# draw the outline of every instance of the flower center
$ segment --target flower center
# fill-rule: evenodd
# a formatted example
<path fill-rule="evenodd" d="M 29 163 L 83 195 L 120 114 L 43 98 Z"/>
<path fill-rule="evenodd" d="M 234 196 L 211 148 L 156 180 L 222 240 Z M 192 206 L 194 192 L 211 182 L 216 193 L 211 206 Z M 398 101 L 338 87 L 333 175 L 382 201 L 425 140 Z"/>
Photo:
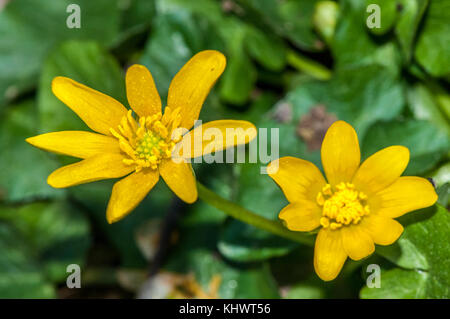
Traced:
<path fill-rule="evenodd" d="M 175 145 L 181 138 L 181 134 L 174 133 L 181 121 L 180 108 L 173 110 L 166 106 L 164 116 L 160 113 L 149 116 L 140 117 L 138 121 L 134 120 L 131 109 L 122 119 L 120 124 L 117 129 L 110 128 L 112 135 L 118 139 L 120 148 L 128 157 L 123 160 L 126 165 L 134 165 L 137 173 L 144 168 L 156 169 L 163 159 L 170 158 L 173 149 Z"/>
<path fill-rule="evenodd" d="M 369 214 L 369 207 L 366 203 L 367 196 L 362 192 L 358 192 L 353 184 L 340 182 L 336 187 L 334 193 L 329 183 L 323 187 L 322 192 L 319 192 L 316 199 L 317 203 L 322 207 L 322 215 L 320 222 L 324 228 L 337 229 L 345 225 L 355 224 L 359 223 L 362 217 Z"/>

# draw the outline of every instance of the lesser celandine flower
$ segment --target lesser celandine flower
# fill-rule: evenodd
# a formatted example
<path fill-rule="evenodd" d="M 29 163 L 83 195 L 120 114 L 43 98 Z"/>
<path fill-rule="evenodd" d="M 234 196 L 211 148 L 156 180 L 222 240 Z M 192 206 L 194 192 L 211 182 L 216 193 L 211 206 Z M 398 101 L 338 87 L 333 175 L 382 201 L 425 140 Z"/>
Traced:
<path fill-rule="evenodd" d="M 132 110 L 128 110 L 117 100 L 65 77 L 56 77 L 52 83 L 52 92 L 70 108 L 96 133 L 81 131 L 65 131 L 48 133 L 27 139 L 28 143 L 45 150 L 83 159 L 76 163 L 59 168 L 48 177 L 48 184 L 56 188 L 63 188 L 99 180 L 128 176 L 115 183 L 107 210 L 107 219 L 109 223 L 118 221 L 134 209 L 143 199 L 158 181 L 160 175 L 171 189 L 179 198 L 188 203 L 196 201 L 198 195 L 195 178 L 190 164 L 180 160 L 174 161 L 171 157 L 175 144 L 183 139 L 194 140 L 192 131 L 182 136 L 177 132 L 180 128 L 191 129 L 198 117 L 204 101 L 212 87 L 225 68 L 226 59 L 220 52 L 208 50 L 197 54 L 183 66 L 171 82 L 168 94 L 167 103 L 163 115 L 161 101 L 150 72 L 143 65 L 133 65 L 126 72 L 126 86 L 127 98 Z M 227 128 L 253 129 L 252 134 L 247 135 L 242 139 L 225 139 L 218 141 L 208 141 L 207 148 L 204 153 L 205 143 L 197 145 L 192 156 L 202 155 L 206 152 L 214 152 L 239 143 L 247 143 L 256 136 L 256 130 L 252 124 L 246 121 L 220 120 L 206 123 L 201 127 L 196 127 L 193 131 L 209 128 L 219 129 L 224 135 Z"/>
<path fill-rule="evenodd" d="M 281 188 L 290 203 L 279 213 L 279 218 L 283 220 L 287 228 L 294 231 L 312 231 L 320 227 L 315 243 L 314 264 L 316 272 L 320 278 L 327 281 L 336 278 L 348 256 L 354 260 L 359 260 L 371 254 L 375 249 L 374 244 L 389 245 L 396 241 L 403 231 L 402 225 L 393 219 L 408 212 L 433 205 L 438 198 L 431 183 L 424 178 L 409 176 L 400 177 L 409 162 L 409 150 L 402 146 L 391 146 L 377 152 L 368 158 L 360 166 L 360 152 L 358 140 L 355 130 L 347 122 L 337 121 L 328 129 L 321 148 L 321 157 L 326 179 L 315 165 L 310 162 L 292 157 L 284 157 L 270 164 L 268 168 L 270 175 Z M 271 173 L 271 166 L 279 168 Z"/>

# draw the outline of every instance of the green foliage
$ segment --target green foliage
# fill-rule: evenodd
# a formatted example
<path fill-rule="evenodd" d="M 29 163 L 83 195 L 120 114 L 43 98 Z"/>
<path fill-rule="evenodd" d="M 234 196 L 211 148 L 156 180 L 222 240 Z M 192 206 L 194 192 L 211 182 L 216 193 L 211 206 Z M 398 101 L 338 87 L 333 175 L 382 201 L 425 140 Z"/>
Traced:
<path fill-rule="evenodd" d="M 181 237 L 183 239 L 172 253 L 168 261 L 167 270 L 179 273 L 193 273 L 197 281 L 206 289 L 211 280 L 214 275 L 219 275 L 221 279 L 219 294 L 220 298 L 277 298 L 279 295 L 273 278 L 267 264 L 255 264 L 251 265 L 239 264 L 232 264 L 225 260 L 220 256 L 216 254 L 214 250 L 217 244 L 218 236 L 218 232 L 225 217 L 221 212 L 203 203 L 199 203 L 194 205 L 187 216 L 181 222 Z"/>
<path fill-rule="evenodd" d="M 69 0 L 57 1 L 20 0 L 10 2 L 0 13 L 0 62 L 0 105 L 6 100 L 16 97 L 21 91 L 33 87 L 36 83 L 36 78 L 40 71 L 41 64 L 51 48 L 62 41 L 70 39 L 91 39 L 110 46 L 118 33 L 119 11 L 117 5 L 111 5 L 111 1 L 107 0 L 92 1 L 84 0 L 76 2 L 82 9 L 82 27 L 70 29 L 66 25 L 66 20 L 69 15 L 66 11 L 67 6 L 73 2 Z"/>
<path fill-rule="evenodd" d="M 68 41 L 63 43 L 50 54 L 43 66 L 41 77 L 39 83 L 38 104 L 41 126 L 41 130 L 47 132 L 51 131 L 74 130 L 89 130 L 88 128 L 76 114 L 55 97 L 49 88 L 54 77 L 59 76 L 63 76 L 68 77 L 111 96 L 124 103 L 126 102 L 125 91 L 124 76 L 116 60 L 99 45 L 95 42 Z"/>
<path fill-rule="evenodd" d="M 32 251 L 24 240 L 17 232 L 17 230 L 10 226 L 2 223 L 0 226 L 0 247 L 2 251 L 2 255 L 0 261 L 0 272 L 1 276 L 0 287 L 0 293 L 3 298 L 54 298 L 56 294 L 52 285 L 45 277 L 38 264 L 34 259 L 29 257 L 32 253 Z"/>
<path fill-rule="evenodd" d="M 56 169 L 57 165 L 55 161 L 47 156 L 44 152 L 30 147 L 24 140 L 38 133 L 38 125 L 36 115 L 36 107 L 33 101 L 28 100 L 16 105 L 12 105 L 2 116 L 0 120 L 0 147 L 3 151 L 0 157 L 0 200 L 4 200 L 9 202 L 26 201 L 31 199 L 48 198 L 53 198 L 62 195 L 63 191 L 52 189 L 46 182 L 46 177 L 51 170 Z"/>
<path fill-rule="evenodd" d="M 325 297 L 324 290 L 319 287 L 306 283 L 301 283 L 303 284 L 294 285 L 289 291 L 286 297 L 288 299 L 321 299 Z"/>
<path fill-rule="evenodd" d="M 125 88 L 125 71 L 132 64 L 139 63 L 148 67 L 152 73 L 164 105 L 171 80 L 188 59 L 201 50 L 212 49 L 224 52 L 228 66 L 206 101 L 200 116 L 204 122 L 220 119 L 250 120 L 259 128 L 268 128 L 267 148 L 267 154 L 278 147 L 280 156 L 295 156 L 312 162 L 320 168 L 320 144 L 327 126 L 336 119 L 344 120 L 354 126 L 358 134 L 363 159 L 389 145 L 404 145 L 410 149 L 411 159 L 405 174 L 432 177 L 439 196 L 438 205 L 399 217 L 406 230 L 394 245 L 376 248 L 376 254 L 361 263 L 349 263 L 335 282 L 324 283 L 314 274 L 312 257 L 315 233 L 304 234 L 312 241 L 300 244 L 230 218 L 220 211 L 202 202 L 179 207 L 180 220 L 174 231 L 169 255 L 161 260 L 161 270 L 180 274 L 191 274 L 206 292 L 213 277 L 220 274 L 219 298 L 339 298 L 343 296 L 367 298 L 449 298 L 450 276 L 449 217 L 448 212 L 449 196 L 450 96 L 448 92 L 450 76 L 449 2 L 445 0 L 339 0 L 246 0 L 226 1 L 204 0 L 188 1 L 182 0 L 76 1 L 81 7 L 81 29 L 68 29 L 66 25 L 68 1 L 13 0 L 0 9 L 0 268 L 0 297 L 51 298 L 62 296 L 69 264 L 80 264 L 88 285 L 121 291 L 124 286 L 117 273 L 127 267 L 145 273 L 150 265 L 137 243 L 138 231 L 143 224 L 162 220 L 177 206 L 172 193 L 161 180 L 143 202 L 126 218 L 110 226 L 106 221 L 105 211 L 115 180 L 98 182 L 62 190 L 52 189 L 45 179 L 56 168 L 75 160 L 46 153 L 27 144 L 24 139 L 42 133 L 65 130 L 90 130 L 77 116 L 53 95 L 50 84 L 55 76 L 66 76 L 113 97 L 128 107 Z M 256 163 L 232 164 L 194 164 L 197 179 L 225 198 L 280 225 L 278 214 L 287 202 L 279 187 L 260 170 L 268 161 L 260 157 Z M 381 288 L 364 287 L 364 265 L 372 261 L 381 265 Z M 381 28 L 368 29 L 367 23 L 369 2 L 381 6 Z M 279 143 L 271 145 L 272 128 L 278 129 Z"/>
<path fill-rule="evenodd" d="M 338 118 L 346 121 L 350 123 L 354 126 L 358 133 L 359 138 L 363 137 L 366 131 L 375 121 L 391 119 L 399 115 L 404 105 L 404 98 L 402 90 L 402 84 L 384 68 L 377 65 L 372 65 L 368 66 L 356 66 L 344 68 L 336 72 L 331 80 L 326 82 L 313 81 L 305 83 L 296 88 L 288 94 L 287 101 L 293 104 L 297 119 L 309 111 L 313 106 L 324 105 L 329 113 L 335 114 Z"/>
<path fill-rule="evenodd" d="M 283 255 L 299 245 L 295 243 L 279 237 L 244 223 L 235 220 L 231 220 L 224 225 L 218 246 L 219 251 L 225 256 L 232 260 L 249 262 L 252 261 L 264 260 L 273 257 Z M 249 164 L 244 164 L 241 169 L 241 173 L 239 179 L 238 201 L 242 206 L 263 216 L 272 220 L 277 220 L 277 213 L 288 203 L 285 199 L 279 195 L 279 188 L 268 178 L 260 178 L 260 169 L 261 165 Z"/>
<path fill-rule="evenodd" d="M 250 56 L 263 65 L 268 69 L 274 71 L 279 71 L 285 66 L 286 62 L 286 50 L 283 41 L 278 38 L 273 36 L 267 35 L 262 31 L 256 28 L 250 28 L 249 28 L 244 41 Z"/>
<path fill-rule="evenodd" d="M 197 17 L 190 13 L 185 11 L 171 12 L 159 15 L 153 22 L 153 32 L 149 38 L 144 51 L 140 59 L 140 63 L 151 69 L 161 97 L 166 98 L 170 82 L 173 77 L 184 64 L 188 60 L 197 52 L 203 49 L 221 49 L 223 45 L 214 30 L 207 32 L 207 30 L 211 30 L 211 23 L 203 17 Z M 171 55 L 166 53 L 171 51 Z"/>
<path fill-rule="evenodd" d="M 313 19 L 314 26 L 317 31 L 324 39 L 328 44 L 332 41 L 334 34 L 339 13 L 339 6 L 337 2 L 326 0 L 322 1 L 317 1 L 314 12 Z"/>
<path fill-rule="evenodd" d="M 413 48 L 412 48 L 418 27 L 424 13 L 428 5 L 429 1 L 427 0 L 403 0 L 399 2 L 402 8 L 401 12 L 399 13 L 398 20 L 395 27 L 395 31 L 398 40 L 402 49 L 403 54 L 406 60 L 409 62 L 413 53 Z"/>
<path fill-rule="evenodd" d="M 440 130 L 445 131 L 450 135 L 450 129 L 447 118 L 441 109 L 441 105 L 439 105 L 439 98 L 432 93 L 433 90 L 426 86 L 422 84 L 417 84 L 414 86 L 409 88 L 407 94 L 408 104 L 411 111 L 416 119 L 426 120 L 430 122 Z"/>
<path fill-rule="evenodd" d="M 82 185 L 70 189 L 71 194 L 87 211 L 94 221 L 96 226 L 100 228 L 102 233 L 106 238 L 108 243 L 116 250 L 122 266 L 127 267 L 140 267 L 144 266 L 146 262 L 142 254 L 137 247 L 136 238 L 137 228 L 146 221 L 161 217 L 167 210 L 173 195 L 162 182 L 158 183 L 147 198 L 126 218 L 112 225 L 108 224 L 106 220 L 106 209 L 113 184 L 110 180 L 100 182 Z"/>
<path fill-rule="evenodd" d="M 340 17 L 331 46 L 332 53 L 338 68 L 353 65 L 357 65 L 376 64 L 386 66 L 393 74 L 397 73 L 400 65 L 400 59 L 399 54 L 393 41 L 379 41 L 369 33 L 369 30 L 375 30 L 366 28 L 366 20 L 369 14 L 366 11 L 365 1 L 355 0 L 344 0 L 340 2 Z"/>
<path fill-rule="evenodd" d="M 321 49 L 323 45 L 319 40 L 317 36 L 313 31 L 312 24 L 313 16 L 316 0 L 300 1 L 290 0 L 279 3 L 275 0 L 239 0 L 238 3 L 244 7 L 249 9 L 248 14 L 253 21 L 262 21 L 276 33 L 281 35 L 299 47 L 308 50 L 316 51 Z"/>
<path fill-rule="evenodd" d="M 369 6 L 371 4 L 376 4 L 381 8 L 380 13 L 380 28 L 375 28 L 369 30 L 376 35 L 381 35 L 385 34 L 390 31 L 393 27 L 398 17 L 397 2 L 388 0 L 380 0 L 372 1 L 366 0 L 366 6 Z"/>
<path fill-rule="evenodd" d="M 381 274 L 381 290 L 365 288 L 361 291 L 362 298 L 450 298 L 450 261 L 448 257 L 450 241 L 448 226 L 450 222 L 450 216 L 448 210 L 439 205 L 432 207 L 408 214 L 400 218 L 400 222 L 406 226 L 401 238 L 394 244 L 377 250 L 377 252 L 400 267 Z"/>
<path fill-rule="evenodd" d="M 421 271 L 407 270 L 397 268 L 390 270 L 381 272 L 382 283 L 380 288 L 371 288 L 365 287 L 362 289 L 360 294 L 362 299 L 424 299 L 425 285 L 427 274 Z"/>
<path fill-rule="evenodd" d="M 0 205 L 0 245 L 2 252 L 0 259 L 0 293 L 1 297 L 18 298 L 47 298 L 56 296 L 51 283 L 65 282 L 67 265 L 77 264 L 83 267 L 85 256 L 90 243 L 89 232 L 89 224 L 85 216 L 80 212 L 75 210 L 63 202 L 46 203 L 42 202 L 17 207 Z"/>
<path fill-rule="evenodd" d="M 422 31 L 418 36 L 416 49 L 415 50 L 415 57 L 428 73 L 434 76 L 439 77 L 449 76 L 450 72 L 450 68 L 448 61 L 450 58 L 450 27 L 448 23 L 450 16 L 450 3 L 445 0 L 435 0 L 430 2 L 428 10 L 427 10 Z"/>
<path fill-rule="evenodd" d="M 421 174 L 432 168 L 437 163 L 446 155 L 450 146 L 447 133 L 442 131 L 425 121 L 410 120 L 408 121 L 397 120 L 391 122 L 381 123 L 374 126 L 369 130 L 363 143 L 362 153 L 367 157 L 382 148 L 392 145 L 402 145 L 408 147 L 410 151 L 410 162 L 405 172 L 406 175 L 414 175 Z"/>

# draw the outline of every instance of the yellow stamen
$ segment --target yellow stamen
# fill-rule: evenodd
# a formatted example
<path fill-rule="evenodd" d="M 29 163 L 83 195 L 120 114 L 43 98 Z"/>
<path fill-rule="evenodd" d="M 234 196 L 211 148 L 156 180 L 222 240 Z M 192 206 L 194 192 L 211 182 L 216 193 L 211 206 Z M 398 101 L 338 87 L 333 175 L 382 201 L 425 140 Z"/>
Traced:
<path fill-rule="evenodd" d="M 329 219 L 326 217 L 321 217 L 320 222 L 321 225 L 326 228 L 330 225 Z"/>
<path fill-rule="evenodd" d="M 167 107 L 164 116 L 160 113 L 145 117 L 141 117 L 137 122 L 132 115 L 132 111 L 130 111 L 122 119 L 118 127 L 110 129 L 111 134 L 118 139 L 120 148 L 128 157 L 122 161 L 127 165 L 134 165 L 136 173 L 140 171 L 144 168 L 156 169 L 163 159 L 170 158 L 173 148 L 180 138 L 172 139 L 172 133 L 178 126 L 181 120 L 179 108 L 172 110 Z"/>
<path fill-rule="evenodd" d="M 323 206 L 325 202 L 325 199 L 322 193 L 323 192 L 319 192 L 317 195 L 316 199 L 317 203 L 321 206 Z"/>
<path fill-rule="evenodd" d="M 325 184 L 327 185 L 323 187 L 322 192 L 325 195 L 332 195 L 331 187 L 330 184 Z"/>
<path fill-rule="evenodd" d="M 327 184 L 322 189 L 322 191 L 317 194 L 316 200 L 319 206 L 322 206 L 322 216 L 319 223 L 325 228 L 329 228 L 333 230 L 352 224 L 356 224 L 360 222 L 363 216 L 368 215 L 370 212 L 369 206 L 365 202 L 367 196 L 362 192 L 358 192 L 353 184 L 343 182 L 335 186 L 336 190 L 333 192 L 331 185 Z"/>

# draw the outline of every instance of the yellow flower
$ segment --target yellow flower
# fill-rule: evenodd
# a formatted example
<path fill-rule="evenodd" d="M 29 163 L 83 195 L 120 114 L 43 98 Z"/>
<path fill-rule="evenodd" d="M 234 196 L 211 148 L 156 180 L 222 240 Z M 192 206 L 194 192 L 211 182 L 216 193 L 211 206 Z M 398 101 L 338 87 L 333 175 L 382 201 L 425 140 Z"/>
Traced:
<path fill-rule="evenodd" d="M 281 188 L 289 203 L 279 214 L 288 229 L 295 231 L 311 231 L 320 227 L 315 243 L 314 260 L 314 268 L 319 277 L 326 281 L 333 280 L 339 273 L 346 259 L 360 260 L 374 252 L 374 244 L 389 245 L 396 241 L 403 231 L 402 225 L 393 219 L 411 211 L 430 206 L 436 202 L 437 196 L 431 183 L 424 178 L 409 176 L 400 177 L 409 162 L 409 150 L 402 146 L 391 146 L 377 152 L 368 158 L 360 166 L 360 152 L 358 140 L 355 130 L 347 122 L 337 121 L 328 130 L 322 144 L 321 153 L 322 164 L 326 175 L 326 181 L 318 168 L 310 162 L 292 157 L 284 157 L 270 163 L 268 168 L 270 176 Z"/>
<path fill-rule="evenodd" d="M 195 132 L 210 128 L 218 129 L 225 135 L 226 128 L 235 128 L 252 129 L 250 134 L 238 139 L 209 140 L 191 144 L 194 151 L 190 157 L 197 156 L 218 151 L 237 144 L 247 143 L 256 136 L 256 128 L 250 122 L 244 121 L 225 120 L 213 121 L 197 127 L 183 136 L 179 133 L 180 128 L 191 129 L 198 117 L 203 103 L 212 87 L 224 70 L 226 63 L 224 55 L 216 51 L 207 50 L 200 52 L 190 59 L 176 75 L 170 85 L 166 107 L 163 115 L 161 101 L 150 72 L 143 65 L 133 65 L 126 72 L 126 86 L 127 98 L 132 110 L 127 110 L 121 103 L 110 97 L 65 77 L 56 77 L 52 83 L 52 92 L 72 110 L 96 133 L 81 131 L 65 131 L 48 133 L 26 139 L 32 145 L 48 151 L 80 158 L 79 162 L 56 169 L 47 179 L 48 184 L 56 188 L 63 188 L 100 180 L 128 176 L 115 183 L 107 209 L 107 219 L 110 224 L 121 219 L 133 210 L 143 199 L 158 181 L 160 175 L 175 194 L 186 203 L 193 203 L 198 198 L 195 178 L 190 163 L 172 160 L 171 155 L 176 143 L 194 139 Z M 180 153 L 184 158 L 191 154 Z"/>

